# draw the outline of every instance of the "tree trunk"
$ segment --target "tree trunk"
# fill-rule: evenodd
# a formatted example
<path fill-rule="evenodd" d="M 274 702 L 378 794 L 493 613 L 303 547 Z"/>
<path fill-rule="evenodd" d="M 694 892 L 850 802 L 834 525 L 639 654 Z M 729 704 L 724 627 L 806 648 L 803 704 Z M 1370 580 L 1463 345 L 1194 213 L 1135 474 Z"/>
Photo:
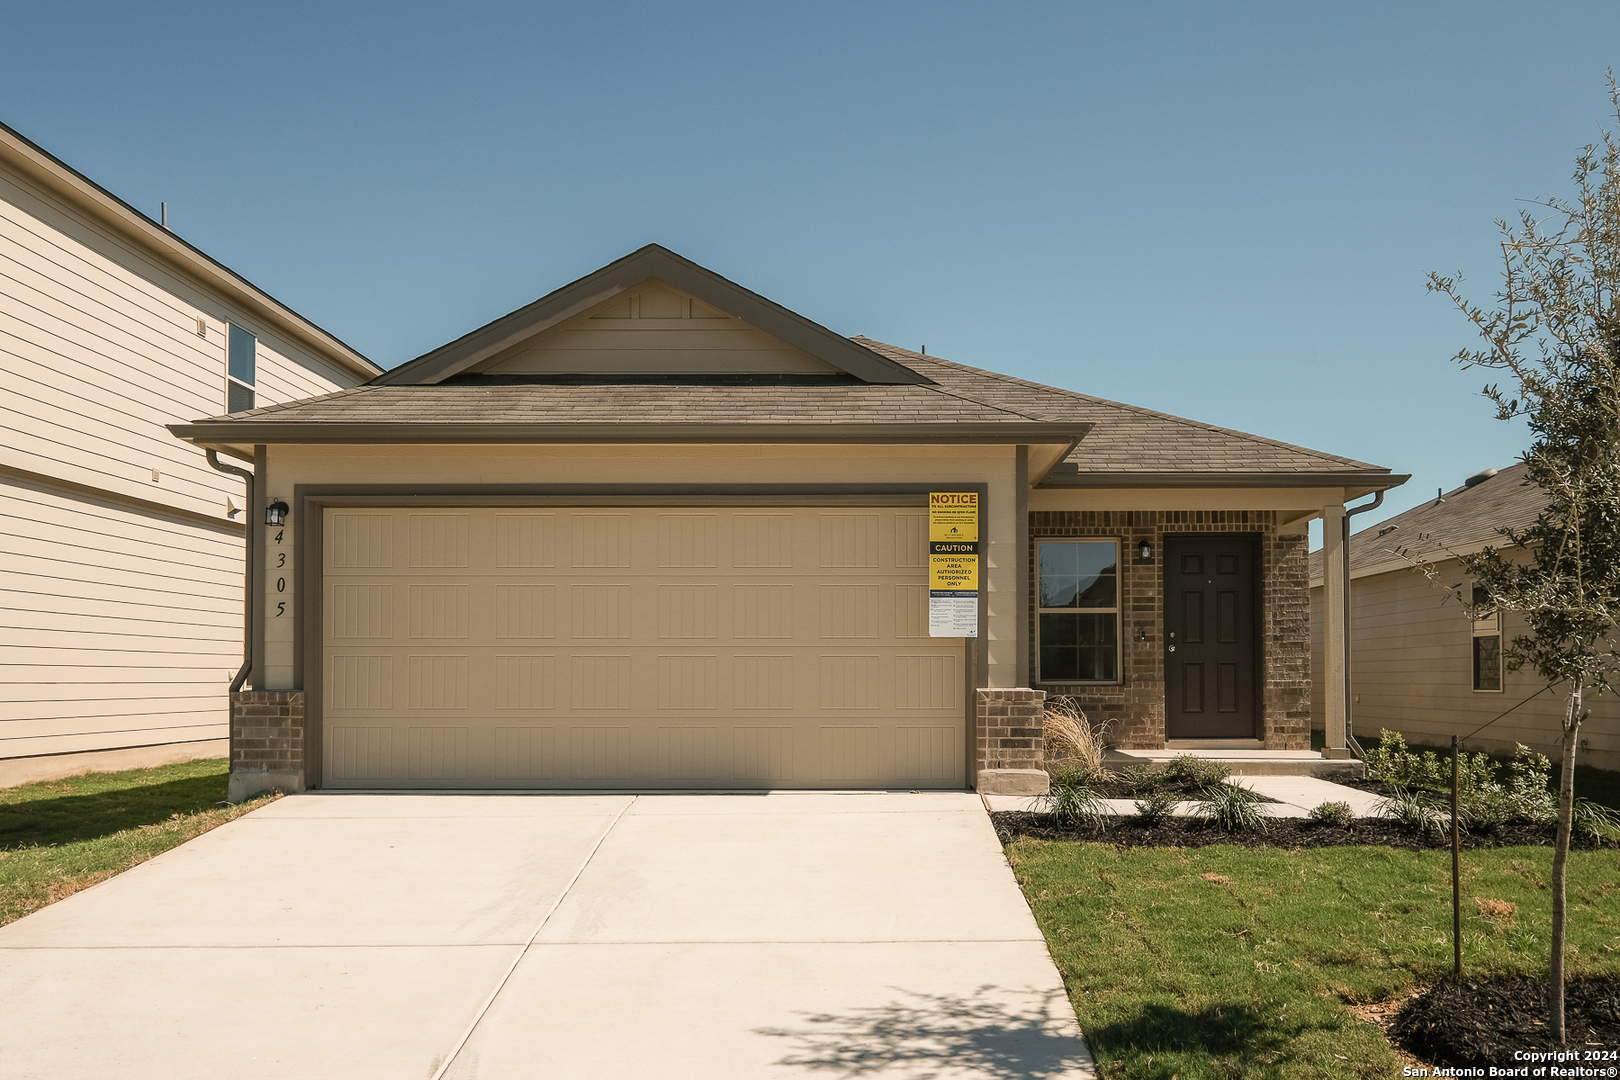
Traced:
<path fill-rule="evenodd" d="M 1578 743 L 1577 735 L 1581 721 L 1582 683 L 1576 682 L 1570 696 L 1563 732 L 1558 822 L 1552 873 L 1552 908 L 1549 1021 L 1553 1038 L 1560 1046 L 1566 1042 L 1564 961 L 1567 915 L 1566 888 L 1568 855 L 1572 829 L 1575 756 Z"/>

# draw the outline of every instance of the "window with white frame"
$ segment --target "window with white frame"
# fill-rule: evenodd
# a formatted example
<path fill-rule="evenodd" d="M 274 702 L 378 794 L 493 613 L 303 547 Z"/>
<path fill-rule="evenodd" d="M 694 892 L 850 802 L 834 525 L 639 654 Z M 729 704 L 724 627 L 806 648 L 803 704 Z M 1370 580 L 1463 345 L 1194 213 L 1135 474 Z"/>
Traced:
<path fill-rule="evenodd" d="M 226 412 L 231 413 L 253 409 L 256 402 L 256 351 L 257 341 L 255 335 L 232 323 L 228 326 L 227 349 Z"/>
<path fill-rule="evenodd" d="M 1501 692 L 1503 688 L 1503 666 L 1501 644 L 1501 616 L 1498 610 L 1479 611 L 1490 602 L 1484 589 L 1476 585 L 1472 592 L 1472 603 L 1476 609 L 1477 617 L 1472 620 L 1471 643 L 1473 686 L 1474 691 Z"/>
<path fill-rule="evenodd" d="M 1119 678 L 1119 547 L 1116 539 L 1040 541 L 1037 548 L 1038 642 L 1038 680 L 1045 683 L 1118 682 Z"/>

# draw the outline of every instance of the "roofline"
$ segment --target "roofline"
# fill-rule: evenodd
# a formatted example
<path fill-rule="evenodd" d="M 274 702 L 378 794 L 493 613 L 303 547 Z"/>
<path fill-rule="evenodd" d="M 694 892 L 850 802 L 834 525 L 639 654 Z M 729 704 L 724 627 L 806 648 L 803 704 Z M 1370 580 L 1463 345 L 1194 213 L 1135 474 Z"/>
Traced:
<path fill-rule="evenodd" d="M 370 380 L 384 369 L 335 336 L 308 320 L 269 294 L 158 223 L 4 123 L 0 121 L 0 159 L 60 197 L 178 271 L 222 293 L 286 335 L 363 380 Z"/>
<path fill-rule="evenodd" d="M 927 377 L 656 244 L 649 244 L 516 310 L 381 375 L 374 382 L 379 385 L 434 385 L 521 341 L 652 279 L 672 285 L 868 383 L 894 385 L 932 383 Z"/>
<path fill-rule="evenodd" d="M 1364 489 L 1360 495 L 1401 486 L 1410 479 L 1410 475 L 1392 474 L 1386 470 L 1257 472 L 1249 471 L 1213 472 L 1162 471 L 1061 472 L 1054 470 L 1039 486 L 1044 489 L 1173 487 L 1181 488 L 1224 487 L 1314 487 L 1326 486 Z"/>
<path fill-rule="evenodd" d="M 1036 422 L 884 423 L 743 424 L 727 423 L 569 423 L 543 424 L 259 422 L 238 420 L 168 425 L 168 430 L 178 438 L 200 445 L 223 444 L 273 444 L 554 443 L 835 443 L 1030 444 L 1064 445 L 1083 439 L 1093 426 L 1088 423 L 1055 424 Z"/>

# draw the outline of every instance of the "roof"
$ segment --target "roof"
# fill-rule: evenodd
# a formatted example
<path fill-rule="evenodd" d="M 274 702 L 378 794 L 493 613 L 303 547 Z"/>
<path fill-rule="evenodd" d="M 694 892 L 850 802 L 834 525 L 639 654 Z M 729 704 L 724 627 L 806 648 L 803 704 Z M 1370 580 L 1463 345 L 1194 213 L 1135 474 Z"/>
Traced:
<path fill-rule="evenodd" d="M 1361 576 L 1393 565 L 1405 565 L 1408 557 L 1463 554 L 1499 541 L 1502 529 L 1524 530 L 1548 504 L 1544 491 L 1527 479 L 1526 465 L 1520 463 L 1498 471 L 1472 486 L 1465 484 L 1430 501 L 1353 534 L 1349 543 L 1351 576 Z M 1322 574 L 1322 552 L 1311 554 L 1310 575 L 1317 578 Z"/>
<path fill-rule="evenodd" d="M 356 350 L 144 214 L 8 126 L 0 122 L 0 163 L 5 163 L 176 271 L 215 290 L 288 337 L 364 380 L 376 377 L 383 369 Z"/>
<path fill-rule="evenodd" d="M 523 442 L 998 442 L 1049 446 L 1047 461 L 1034 475 L 1047 486 L 1330 486 L 1363 491 L 1392 487 L 1407 480 L 1383 467 L 1004 375 L 858 337 L 846 339 L 660 247 L 651 245 L 359 388 L 170 427 L 180 437 L 205 445 L 239 447 L 258 443 Z M 830 374 L 479 374 L 478 363 L 649 280 L 664 280 L 826 362 Z"/>

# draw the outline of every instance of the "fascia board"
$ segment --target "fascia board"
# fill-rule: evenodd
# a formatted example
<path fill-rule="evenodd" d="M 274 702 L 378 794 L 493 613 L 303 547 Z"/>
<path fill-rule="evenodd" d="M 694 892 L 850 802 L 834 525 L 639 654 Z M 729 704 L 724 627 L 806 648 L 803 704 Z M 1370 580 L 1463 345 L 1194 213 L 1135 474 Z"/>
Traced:
<path fill-rule="evenodd" d="M 384 369 L 324 329 L 320 328 L 262 290 L 4 124 L 0 122 L 0 159 L 49 191 L 189 279 L 243 307 L 284 334 L 363 380 L 371 380 Z"/>
<path fill-rule="evenodd" d="M 1380 472 L 1321 470 L 1317 471 L 1239 472 L 1139 472 L 1051 473 L 1039 486 L 1049 489 L 1071 488 L 1244 487 L 1331 487 L 1344 489 L 1346 499 L 1399 486 L 1410 479 L 1409 475 Z"/>
<path fill-rule="evenodd" d="M 660 246 L 648 245 L 519 309 L 374 379 L 378 385 L 433 385 L 465 370 L 509 347 L 654 278 L 675 287 L 870 384 L 930 384 L 930 379 Z"/>
<path fill-rule="evenodd" d="M 1490 547 L 1512 549 L 1513 545 L 1499 542 L 1506 538 L 1496 538 L 1447 548 L 1438 548 L 1416 554 L 1414 558 L 1438 566 L 1455 561 L 1459 557 L 1478 553 Z M 1352 580 L 1373 577 L 1397 571 L 1417 569 L 1414 563 L 1398 556 L 1377 563 L 1352 568 L 1350 576 Z M 1312 588 L 1322 584 L 1322 575 L 1318 574 L 1310 578 Z"/>
<path fill-rule="evenodd" d="M 829 443 L 862 444 L 880 443 L 1069 445 L 1083 439 L 1091 424 L 996 423 L 918 424 L 596 424 L 485 424 L 425 423 L 401 424 L 262 423 L 237 421 L 168 425 L 168 430 L 178 438 L 200 445 L 221 447 L 260 444 L 357 444 L 390 445 L 425 443 L 439 444 L 696 443 Z"/>

